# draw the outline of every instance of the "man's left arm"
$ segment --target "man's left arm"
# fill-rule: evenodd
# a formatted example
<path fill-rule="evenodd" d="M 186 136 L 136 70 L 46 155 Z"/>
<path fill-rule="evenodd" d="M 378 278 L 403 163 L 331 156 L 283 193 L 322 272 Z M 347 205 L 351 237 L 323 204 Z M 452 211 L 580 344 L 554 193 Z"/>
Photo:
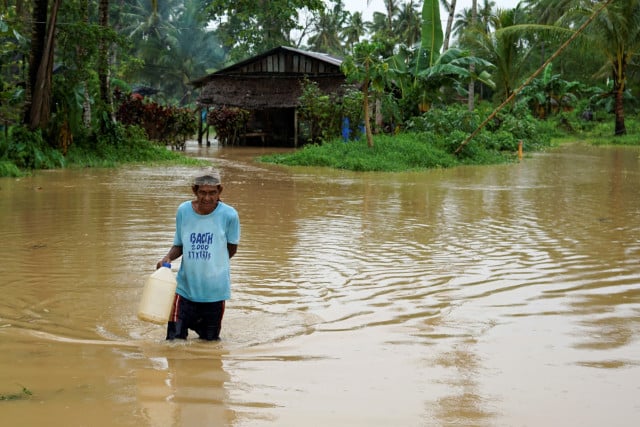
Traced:
<path fill-rule="evenodd" d="M 227 247 L 229 258 L 230 259 L 236 254 L 238 245 L 236 244 L 227 243 Z"/>

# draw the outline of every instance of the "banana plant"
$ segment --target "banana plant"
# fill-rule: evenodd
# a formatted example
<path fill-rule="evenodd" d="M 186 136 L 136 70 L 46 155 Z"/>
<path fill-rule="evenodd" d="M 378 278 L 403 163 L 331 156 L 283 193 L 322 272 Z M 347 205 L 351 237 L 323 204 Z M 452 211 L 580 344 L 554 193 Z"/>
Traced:
<path fill-rule="evenodd" d="M 532 110 L 533 114 L 542 119 L 561 110 L 572 109 L 578 98 L 577 93 L 583 90 L 583 83 L 575 81 L 571 82 L 562 79 L 560 74 L 553 74 L 552 67 L 552 63 L 549 63 L 543 71 L 541 78 L 533 79 L 530 84 L 519 93 L 520 101 L 527 104 Z"/>
<path fill-rule="evenodd" d="M 441 54 L 443 35 L 439 11 L 439 0 L 424 0 L 422 14 L 423 21 L 421 42 L 417 47 L 400 46 L 395 54 L 387 60 L 389 75 L 388 80 L 393 89 L 399 92 L 402 99 L 407 100 L 422 111 L 428 110 L 432 102 L 441 95 L 441 88 L 448 85 L 453 87 L 460 93 L 465 91 L 461 84 L 473 81 L 480 81 L 491 87 L 495 86 L 488 71 L 495 67 L 489 62 L 470 55 L 468 51 L 455 48 L 449 49 Z M 469 68 L 471 64 L 475 65 L 472 72 Z"/>
<path fill-rule="evenodd" d="M 440 53 L 444 39 L 440 17 L 440 9 L 439 0 L 424 0 L 422 11 L 422 30 L 420 47 L 418 53 L 418 60 L 416 63 L 416 75 L 420 69 L 432 66 L 436 61 Z"/>

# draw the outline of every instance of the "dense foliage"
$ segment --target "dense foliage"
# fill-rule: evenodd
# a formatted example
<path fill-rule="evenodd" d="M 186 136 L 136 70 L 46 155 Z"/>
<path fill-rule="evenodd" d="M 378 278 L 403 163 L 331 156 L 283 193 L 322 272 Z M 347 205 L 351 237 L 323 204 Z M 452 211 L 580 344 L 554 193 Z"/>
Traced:
<path fill-rule="evenodd" d="M 418 135 L 438 131 L 446 123 L 454 128 L 437 144 L 450 148 L 472 134 L 490 109 L 514 99 L 486 125 L 488 134 L 479 133 L 465 150 L 511 151 L 520 139 L 533 148 L 537 128 L 546 128 L 547 134 L 588 132 L 609 120 L 611 133 L 624 142 L 637 113 L 640 82 L 637 71 L 640 46 L 640 4 L 637 0 L 567 1 L 542 0 L 523 1 L 514 9 L 500 10 L 491 2 L 473 2 L 477 10 L 455 10 L 455 2 L 435 0 L 407 1 L 384 0 L 384 9 L 365 22 L 361 13 L 346 11 L 343 0 L 313 0 L 241 2 L 224 0 L 111 1 L 107 0 L 5 0 L 0 15 L 0 174 L 13 175 L 20 170 L 66 166 L 78 149 L 111 156 L 105 146 L 120 150 L 130 136 L 178 146 L 195 132 L 200 113 L 191 81 L 280 44 L 343 57 L 343 71 L 357 90 L 340 101 L 307 86 L 299 113 L 312 141 L 319 143 L 341 136 L 357 139 L 363 132 L 371 149 L 381 133 Z M 231 141 L 242 124 L 242 120 L 227 129 L 218 122 L 223 143 Z M 137 97 L 112 98 L 114 88 Z"/>
<path fill-rule="evenodd" d="M 151 140 L 176 147 L 184 147 L 186 140 L 197 132 L 198 125 L 194 111 L 188 108 L 181 108 L 170 106 L 164 106 L 152 101 L 145 101 L 141 95 L 136 94 L 120 95 L 115 98 L 119 105 L 116 114 L 116 119 L 124 125 L 133 125 L 138 126 L 145 130 L 147 137 Z"/>

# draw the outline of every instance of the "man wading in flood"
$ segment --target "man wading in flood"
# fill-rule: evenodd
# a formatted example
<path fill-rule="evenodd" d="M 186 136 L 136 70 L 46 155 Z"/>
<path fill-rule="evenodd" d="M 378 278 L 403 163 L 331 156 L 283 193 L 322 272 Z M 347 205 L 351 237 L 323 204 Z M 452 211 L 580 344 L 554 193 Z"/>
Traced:
<path fill-rule="evenodd" d="M 192 183 L 192 190 L 196 199 L 179 204 L 176 215 L 176 227 L 173 244 L 167 255 L 157 263 L 157 268 L 182 256 L 181 264 L 177 276 L 176 295 L 167 328 L 166 340 L 187 339 L 189 329 L 196 332 L 201 339 L 218 341 L 226 302 L 230 297 L 231 292 L 230 269 L 230 260 L 236 253 L 240 237 L 240 224 L 237 210 L 219 200 L 223 189 L 219 173 L 213 169 L 196 174 Z"/>

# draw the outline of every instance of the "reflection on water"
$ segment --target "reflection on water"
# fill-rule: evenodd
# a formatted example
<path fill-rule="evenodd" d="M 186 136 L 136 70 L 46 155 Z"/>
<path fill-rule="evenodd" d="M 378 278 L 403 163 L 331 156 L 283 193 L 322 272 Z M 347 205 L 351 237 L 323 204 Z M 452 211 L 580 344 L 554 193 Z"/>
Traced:
<path fill-rule="evenodd" d="M 4 264 L 0 310 L 0 396 L 28 388 L 34 396 L 26 401 L 0 402 L 7 425 L 178 426 L 217 425 L 302 425 L 397 426 L 439 425 L 492 426 L 496 425 L 633 426 L 640 413 L 640 264 L 640 151 L 636 148 L 597 148 L 575 145 L 525 158 L 520 164 L 407 173 L 363 173 L 303 168 L 287 169 L 251 161 L 262 149 L 189 146 L 186 154 L 212 159 L 223 171 L 224 200 L 238 209 L 242 224 L 242 242 L 232 262 L 233 298 L 228 304 L 220 343 L 165 343 L 163 327 L 138 321 L 135 314 L 144 281 L 172 241 L 176 205 L 190 197 L 187 167 L 136 167 L 113 170 L 47 171 L 25 179 L 0 179 L 0 232 L 5 243 L 0 250 Z"/>

